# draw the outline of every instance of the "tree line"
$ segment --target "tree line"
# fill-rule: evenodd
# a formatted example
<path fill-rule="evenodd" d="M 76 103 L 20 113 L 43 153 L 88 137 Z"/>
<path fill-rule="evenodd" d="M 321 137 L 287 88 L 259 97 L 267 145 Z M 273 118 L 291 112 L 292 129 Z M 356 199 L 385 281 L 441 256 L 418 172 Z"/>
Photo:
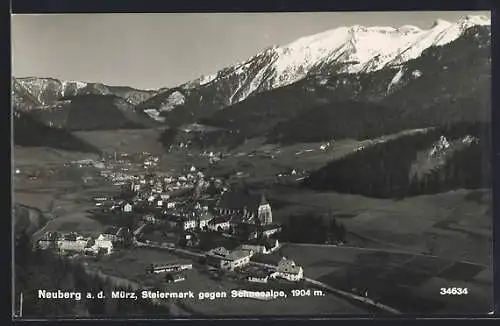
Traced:
<path fill-rule="evenodd" d="M 343 243 L 347 242 L 347 229 L 343 223 L 330 215 L 329 215 L 327 220 L 322 216 L 318 216 L 311 214 L 292 214 L 289 218 L 288 222 L 283 225 L 281 233 L 278 235 L 278 239 L 283 242 L 302 243 L 314 243 L 318 244 L 335 243 Z"/>

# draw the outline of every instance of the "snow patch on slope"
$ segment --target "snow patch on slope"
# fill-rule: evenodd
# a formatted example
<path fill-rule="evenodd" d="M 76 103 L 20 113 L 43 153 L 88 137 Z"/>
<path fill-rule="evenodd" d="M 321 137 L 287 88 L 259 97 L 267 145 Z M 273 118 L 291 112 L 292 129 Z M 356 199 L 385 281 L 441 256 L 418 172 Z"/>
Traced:
<path fill-rule="evenodd" d="M 391 92 L 390 91 L 394 86 L 398 85 L 400 81 L 404 75 L 404 71 L 403 68 L 400 68 L 400 69 L 394 76 L 390 82 L 387 89 L 387 92 Z"/>
<path fill-rule="evenodd" d="M 144 112 L 150 117 L 156 121 L 163 122 L 165 121 L 165 117 L 160 116 L 160 113 L 155 109 L 145 109 Z"/>
<path fill-rule="evenodd" d="M 202 86 L 207 84 L 211 82 L 217 78 L 217 73 L 206 76 L 202 76 L 199 80 L 199 85 Z"/>
<path fill-rule="evenodd" d="M 162 103 L 160 107 L 160 111 L 170 111 L 179 105 L 183 105 L 184 104 L 186 99 L 184 95 L 180 92 L 179 91 L 175 91 Z"/>

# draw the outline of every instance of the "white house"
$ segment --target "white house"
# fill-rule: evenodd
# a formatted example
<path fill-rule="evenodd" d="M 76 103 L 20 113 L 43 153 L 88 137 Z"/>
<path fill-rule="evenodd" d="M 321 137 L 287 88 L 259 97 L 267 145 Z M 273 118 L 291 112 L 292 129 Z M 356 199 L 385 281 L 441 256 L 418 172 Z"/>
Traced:
<path fill-rule="evenodd" d="M 147 214 L 143 216 L 143 220 L 150 223 L 155 224 L 159 224 L 163 221 L 154 215 L 152 214 Z"/>
<path fill-rule="evenodd" d="M 80 253 L 84 252 L 88 242 L 88 240 L 82 239 L 78 239 L 76 240 L 61 240 L 57 241 L 57 246 L 60 251 L 64 253 L 65 252 L 76 252 Z"/>
<path fill-rule="evenodd" d="M 131 191 L 135 192 L 139 192 L 141 187 L 141 184 L 138 184 L 134 182 L 132 182 L 131 185 Z"/>
<path fill-rule="evenodd" d="M 199 228 L 203 229 L 209 227 L 209 223 L 213 218 L 214 217 L 210 214 L 206 213 L 202 214 L 201 214 L 198 220 L 199 220 Z"/>
<path fill-rule="evenodd" d="M 278 264 L 276 271 L 270 276 L 273 278 L 282 278 L 286 279 L 290 281 L 300 281 L 303 277 L 303 268 L 295 264 L 294 260 L 289 260 L 284 257 Z"/>
<path fill-rule="evenodd" d="M 209 264 L 213 264 L 215 261 L 218 267 L 222 269 L 231 271 L 236 268 L 241 267 L 246 265 L 250 262 L 250 258 L 254 255 L 253 251 L 243 250 L 239 249 L 232 251 L 227 250 L 223 247 L 219 247 L 211 250 L 207 253 L 207 257 L 213 262 Z"/>
<path fill-rule="evenodd" d="M 250 259 L 253 255 L 253 251 L 241 250 L 235 250 L 231 252 L 226 256 L 221 259 L 221 269 L 232 271 L 237 268 L 247 265 L 250 261 Z"/>
<path fill-rule="evenodd" d="M 187 230 L 194 229 L 196 226 L 196 220 L 191 218 L 188 218 L 183 220 L 182 225 L 183 230 Z"/>
<path fill-rule="evenodd" d="M 180 228 L 185 231 L 190 230 L 196 228 L 197 223 L 195 219 L 189 217 L 173 216 L 168 222 L 169 226 L 173 228 Z"/>
<path fill-rule="evenodd" d="M 209 230 L 217 231 L 222 230 L 226 230 L 230 229 L 230 218 L 226 217 L 218 217 L 210 220 L 207 225 Z"/>
<path fill-rule="evenodd" d="M 123 211 L 127 213 L 128 213 L 132 212 L 133 208 L 133 205 L 132 204 L 127 202 L 123 207 Z"/>
<path fill-rule="evenodd" d="M 102 252 L 105 254 L 110 254 L 112 253 L 114 249 L 113 244 L 110 240 L 102 240 L 96 239 L 95 242 L 94 247 L 97 252 Z"/>

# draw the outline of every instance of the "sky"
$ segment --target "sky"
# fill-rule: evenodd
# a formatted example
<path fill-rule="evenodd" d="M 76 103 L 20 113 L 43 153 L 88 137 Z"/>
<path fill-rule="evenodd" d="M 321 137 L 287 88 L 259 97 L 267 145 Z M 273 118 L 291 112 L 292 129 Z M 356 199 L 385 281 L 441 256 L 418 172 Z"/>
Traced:
<path fill-rule="evenodd" d="M 90 82 L 98 82 L 110 85 L 135 87 L 141 89 L 154 89 L 177 86 L 202 75 L 209 75 L 221 69 L 245 60 L 273 45 L 285 45 L 298 38 L 343 26 L 357 25 L 397 27 L 408 24 L 428 29 L 437 18 L 454 21 L 469 14 L 490 16 L 489 12 L 435 12 L 354 12 L 330 13 L 326 12 L 312 13 L 214 13 L 124 14 L 65 14 L 13 15 L 11 20 L 12 44 L 12 72 L 15 77 L 49 77 Z"/>

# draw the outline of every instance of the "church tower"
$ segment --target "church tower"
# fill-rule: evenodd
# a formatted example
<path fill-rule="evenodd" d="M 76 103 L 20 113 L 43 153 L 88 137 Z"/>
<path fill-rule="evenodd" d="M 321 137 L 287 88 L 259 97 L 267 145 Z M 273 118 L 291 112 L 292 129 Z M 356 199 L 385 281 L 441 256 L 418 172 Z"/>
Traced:
<path fill-rule="evenodd" d="M 261 195 L 261 199 L 258 208 L 258 218 L 261 222 L 262 225 L 267 225 L 272 224 L 272 212 L 271 207 L 264 195 Z"/>

